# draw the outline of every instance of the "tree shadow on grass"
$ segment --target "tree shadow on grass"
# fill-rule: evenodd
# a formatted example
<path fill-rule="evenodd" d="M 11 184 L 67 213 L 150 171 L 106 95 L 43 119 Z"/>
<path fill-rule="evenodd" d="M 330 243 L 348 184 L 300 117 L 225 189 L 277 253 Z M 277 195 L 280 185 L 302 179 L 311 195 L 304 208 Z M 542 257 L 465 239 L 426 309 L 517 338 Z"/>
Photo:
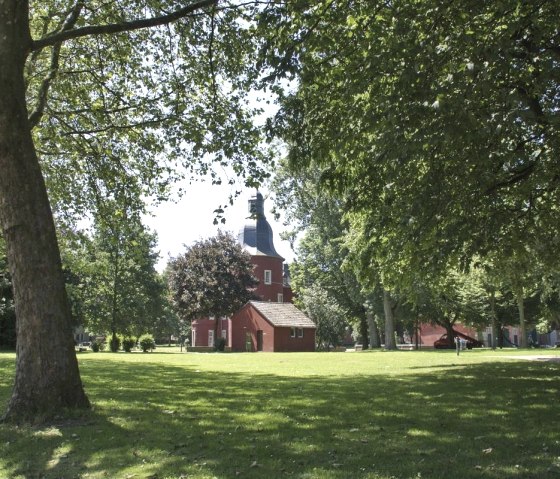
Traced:
<path fill-rule="evenodd" d="M 557 405 L 560 389 L 557 364 L 496 362 L 398 376 L 366 375 L 347 377 L 299 377 L 203 372 L 184 366 L 106 361 L 80 365 L 87 391 L 96 407 L 78 420 L 71 420 L 40 429 L 0 427 L 0 476 L 27 478 L 143 478 L 215 477 L 220 478 L 408 478 L 505 478 L 560 478 L 560 437 L 557 426 L 560 416 Z M 4 383 L 0 383 L 0 397 L 7 397 Z M 7 369 L 0 357 L 0 370 Z"/>

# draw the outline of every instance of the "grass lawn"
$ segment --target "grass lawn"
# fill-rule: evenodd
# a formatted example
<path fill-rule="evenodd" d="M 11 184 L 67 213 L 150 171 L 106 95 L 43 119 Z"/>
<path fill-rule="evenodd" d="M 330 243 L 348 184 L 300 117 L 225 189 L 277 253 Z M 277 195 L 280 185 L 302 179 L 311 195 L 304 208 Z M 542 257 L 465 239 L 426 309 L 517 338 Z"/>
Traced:
<path fill-rule="evenodd" d="M 37 428 L 0 425 L 0 478 L 128 478 L 145 479 L 262 478 L 397 479 L 428 478 L 560 478 L 560 362 L 530 361 L 512 358 L 517 355 L 548 354 L 560 361 L 560 351 L 465 351 L 457 358 L 455 351 L 255 354 L 187 354 L 163 347 L 152 354 L 79 353 L 83 381 L 94 406 L 91 412 Z M 5 408 L 13 375 L 14 354 L 0 352 L 0 408 Z"/>

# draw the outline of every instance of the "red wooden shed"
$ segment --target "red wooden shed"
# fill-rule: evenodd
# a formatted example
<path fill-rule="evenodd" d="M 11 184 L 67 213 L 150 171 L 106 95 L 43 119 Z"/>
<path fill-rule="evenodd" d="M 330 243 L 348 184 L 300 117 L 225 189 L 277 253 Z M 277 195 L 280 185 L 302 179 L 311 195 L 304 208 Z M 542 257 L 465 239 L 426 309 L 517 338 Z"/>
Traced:
<path fill-rule="evenodd" d="M 231 321 L 232 333 L 232 342 L 231 347 L 233 351 L 254 351 L 277 352 L 300 351 L 315 351 L 315 334 L 316 326 L 308 317 L 291 303 L 281 303 L 250 301 L 234 314 Z"/>

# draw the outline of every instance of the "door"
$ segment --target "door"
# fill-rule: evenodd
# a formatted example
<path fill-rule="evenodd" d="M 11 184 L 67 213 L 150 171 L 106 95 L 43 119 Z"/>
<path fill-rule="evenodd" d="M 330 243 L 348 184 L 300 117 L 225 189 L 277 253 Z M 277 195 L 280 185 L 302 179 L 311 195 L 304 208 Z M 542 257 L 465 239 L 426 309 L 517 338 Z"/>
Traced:
<path fill-rule="evenodd" d="M 257 333 L 257 351 L 263 351 L 263 330 L 258 330 Z"/>

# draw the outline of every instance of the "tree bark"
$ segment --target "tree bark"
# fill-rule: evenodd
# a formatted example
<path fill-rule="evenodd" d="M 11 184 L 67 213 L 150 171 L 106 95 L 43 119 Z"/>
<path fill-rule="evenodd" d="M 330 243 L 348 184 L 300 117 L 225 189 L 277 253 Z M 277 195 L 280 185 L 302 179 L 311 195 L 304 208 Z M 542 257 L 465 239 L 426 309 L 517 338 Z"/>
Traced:
<path fill-rule="evenodd" d="M 31 39 L 28 22 L 28 3 L 20 0 L 4 0 L 0 9 L 0 130 L 0 223 L 6 243 L 10 272 L 12 276 L 17 323 L 16 376 L 13 390 L 4 419 L 13 422 L 37 422 L 55 415 L 63 408 L 84 408 L 89 406 L 80 378 L 74 347 L 69 304 L 67 300 L 53 218 L 42 174 L 32 139 L 25 100 L 24 79 L 24 64 L 31 47 Z"/>
<path fill-rule="evenodd" d="M 496 349 L 497 339 L 497 318 L 495 306 L 496 306 L 495 297 L 495 291 L 492 289 L 490 298 L 491 314 L 491 318 L 492 324 L 491 322 L 492 334 L 492 342 L 491 347 L 494 351 Z"/>
<path fill-rule="evenodd" d="M 397 348 L 395 342 L 395 329 L 394 325 L 393 302 L 388 291 L 384 290 L 383 293 L 383 299 L 385 318 L 385 349 L 390 350 L 396 350 Z"/>
<path fill-rule="evenodd" d="M 369 332 L 370 346 L 371 349 L 376 349 L 380 348 L 380 342 L 379 333 L 373 312 L 369 311 L 367 313 L 367 320 Z"/>
<path fill-rule="evenodd" d="M 455 337 L 455 332 L 453 326 L 454 324 L 450 321 L 446 319 L 444 323 L 444 326 L 446 330 L 447 336 L 451 346 L 454 346 L 455 342 L 454 343 Z"/>
<path fill-rule="evenodd" d="M 361 338 L 362 338 L 362 346 L 363 350 L 367 350 L 369 347 L 368 325 L 367 319 L 366 319 L 363 314 L 360 318 L 359 330 Z"/>
<path fill-rule="evenodd" d="M 523 287 L 518 287 L 516 291 L 516 295 L 519 314 L 519 325 L 520 331 L 519 346 L 522 348 L 528 348 L 525 320 L 524 296 Z"/>

